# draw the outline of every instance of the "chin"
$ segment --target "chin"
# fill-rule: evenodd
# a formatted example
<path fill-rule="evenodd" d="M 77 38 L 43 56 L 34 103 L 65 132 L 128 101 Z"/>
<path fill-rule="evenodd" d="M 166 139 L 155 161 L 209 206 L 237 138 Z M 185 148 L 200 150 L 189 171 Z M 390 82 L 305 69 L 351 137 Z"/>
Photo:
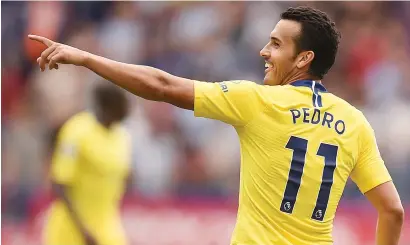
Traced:
<path fill-rule="evenodd" d="M 272 70 L 265 74 L 263 81 L 263 84 L 266 85 L 272 85 L 270 86 L 278 85 L 277 78 L 275 75 L 276 73 L 272 72 L 274 71 Z"/>
<path fill-rule="evenodd" d="M 270 85 L 274 86 L 272 85 L 277 85 L 277 83 L 276 83 L 274 78 L 269 76 L 265 76 L 263 80 L 263 84 L 266 85 Z"/>

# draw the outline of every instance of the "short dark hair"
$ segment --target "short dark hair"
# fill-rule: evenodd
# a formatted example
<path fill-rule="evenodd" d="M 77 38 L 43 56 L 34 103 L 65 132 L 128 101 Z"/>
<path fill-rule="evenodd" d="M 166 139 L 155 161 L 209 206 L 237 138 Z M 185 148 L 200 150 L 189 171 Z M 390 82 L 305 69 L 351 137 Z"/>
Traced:
<path fill-rule="evenodd" d="M 299 7 L 291 7 L 281 14 L 281 19 L 295 21 L 301 23 L 301 34 L 295 41 L 297 55 L 301 52 L 310 50 L 314 52 L 315 56 L 309 68 L 309 74 L 322 79 L 324 76 L 334 64 L 341 36 L 339 31 L 336 28 L 335 23 L 331 20 L 327 14 L 319 10 L 308 7 L 303 6 Z"/>
<path fill-rule="evenodd" d="M 94 100 L 95 106 L 99 107 L 102 111 L 108 112 L 114 115 L 117 120 L 122 120 L 127 116 L 128 112 L 128 102 L 125 91 L 117 86 L 104 81 L 103 83 L 97 85 L 94 90 Z"/>

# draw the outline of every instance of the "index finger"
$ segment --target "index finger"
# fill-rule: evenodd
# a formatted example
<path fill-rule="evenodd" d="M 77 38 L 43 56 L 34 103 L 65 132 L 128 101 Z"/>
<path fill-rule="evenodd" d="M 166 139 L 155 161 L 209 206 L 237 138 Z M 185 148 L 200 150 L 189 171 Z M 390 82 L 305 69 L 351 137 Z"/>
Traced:
<path fill-rule="evenodd" d="M 54 44 L 54 42 L 44 37 L 35 35 L 28 35 L 29 39 L 37 41 L 42 43 L 49 47 Z"/>

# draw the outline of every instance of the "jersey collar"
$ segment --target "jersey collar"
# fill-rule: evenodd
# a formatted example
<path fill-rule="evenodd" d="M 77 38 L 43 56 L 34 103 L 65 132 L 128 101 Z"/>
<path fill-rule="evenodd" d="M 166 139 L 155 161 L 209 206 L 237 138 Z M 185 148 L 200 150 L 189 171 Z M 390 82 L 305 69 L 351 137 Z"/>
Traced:
<path fill-rule="evenodd" d="M 311 80 L 300 80 L 290 83 L 290 85 L 298 87 L 307 87 L 312 89 L 313 88 L 321 92 L 327 92 L 327 90 L 321 83 Z"/>

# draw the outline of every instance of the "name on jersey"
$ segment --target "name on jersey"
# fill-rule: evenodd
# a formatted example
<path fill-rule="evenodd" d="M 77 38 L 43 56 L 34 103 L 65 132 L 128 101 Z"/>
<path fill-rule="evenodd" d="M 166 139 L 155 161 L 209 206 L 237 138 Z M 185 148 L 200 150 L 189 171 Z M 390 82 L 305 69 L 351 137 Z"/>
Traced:
<path fill-rule="evenodd" d="M 302 108 L 300 109 L 291 109 L 290 111 L 292 118 L 294 124 L 299 123 L 306 123 L 319 125 L 333 129 L 340 135 L 344 133 L 346 128 L 345 123 L 343 120 L 337 120 L 334 116 L 334 115 L 328 112 L 323 112 L 318 109 L 314 108 L 312 112 L 311 108 Z"/>

